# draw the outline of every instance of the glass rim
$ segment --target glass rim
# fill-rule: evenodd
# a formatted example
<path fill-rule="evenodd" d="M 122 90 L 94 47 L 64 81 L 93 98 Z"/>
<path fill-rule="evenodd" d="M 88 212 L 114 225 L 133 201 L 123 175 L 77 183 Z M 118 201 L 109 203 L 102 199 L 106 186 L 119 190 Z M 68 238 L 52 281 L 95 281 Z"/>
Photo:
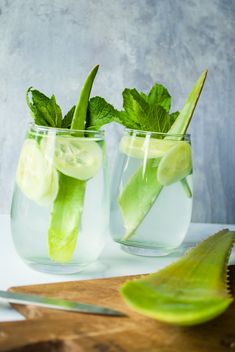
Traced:
<path fill-rule="evenodd" d="M 135 129 L 127 128 L 125 128 L 125 132 L 132 132 L 140 134 L 144 134 L 157 135 L 175 137 L 183 137 L 190 138 L 191 136 L 191 134 L 187 133 L 182 133 L 182 134 L 162 132 L 147 131 Z"/>
<path fill-rule="evenodd" d="M 100 134 L 98 135 L 103 136 L 105 135 L 105 131 L 103 130 L 86 130 L 72 129 L 55 127 L 38 125 L 34 122 L 29 122 L 28 125 L 29 126 L 32 128 L 36 129 L 34 130 L 47 131 L 52 131 L 64 133 L 78 133 L 83 132 L 83 133 Z"/>

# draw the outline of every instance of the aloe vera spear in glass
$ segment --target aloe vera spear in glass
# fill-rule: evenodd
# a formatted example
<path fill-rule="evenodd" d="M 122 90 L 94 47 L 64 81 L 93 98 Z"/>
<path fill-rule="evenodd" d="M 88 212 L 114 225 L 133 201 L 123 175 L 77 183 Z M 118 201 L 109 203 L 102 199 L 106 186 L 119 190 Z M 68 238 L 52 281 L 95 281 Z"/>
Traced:
<path fill-rule="evenodd" d="M 67 176 L 62 173 L 59 173 L 59 188 L 58 193 L 53 205 L 51 213 L 50 226 L 48 232 L 48 241 L 49 255 L 52 260 L 61 263 L 65 263 L 70 261 L 73 255 L 75 249 L 77 238 L 78 230 L 80 223 L 83 207 L 86 185 L 86 181 L 80 180 Z M 71 125 L 71 129 L 78 130 L 84 130 L 86 121 L 87 110 L 91 89 L 99 67 L 97 64 L 93 69 L 88 76 L 85 82 L 75 109 Z M 78 133 L 80 138 L 83 136 L 82 131 Z"/>
<path fill-rule="evenodd" d="M 126 232 L 122 240 L 127 240 L 133 236 L 136 229 L 141 223 L 149 211 L 159 195 L 163 187 L 156 176 L 158 171 L 158 166 L 155 159 L 149 159 L 145 166 L 145 176 L 143 181 L 143 167 L 140 167 L 134 175 L 130 179 L 120 194 L 118 201 L 124 222 Z M 202 73 L 184 104 L 183 108 L 168 132 L 168 136 L 165 137 L 166 140 L 170 139 L 172 134 L 185 134 L 191 119 L 204 84 L 207 74 L 207 70 Z M 190 196 L 190 190 L 185 179 L 182 179 L 181 183 L 186 192 L 187 195 Z M 138 198 L 135 196 L 138 192 Z"/>

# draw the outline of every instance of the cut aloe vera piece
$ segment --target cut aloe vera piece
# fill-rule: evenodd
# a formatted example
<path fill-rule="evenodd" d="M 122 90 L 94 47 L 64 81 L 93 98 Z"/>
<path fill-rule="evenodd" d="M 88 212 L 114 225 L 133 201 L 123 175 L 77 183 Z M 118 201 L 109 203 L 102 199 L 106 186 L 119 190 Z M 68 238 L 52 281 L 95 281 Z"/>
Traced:
<path fill-rule="evenodd" d="M 176 142 L 169 140 L 163 140 L 151 138 L 147 138 L 135 136 L 124 136 L 121 140 L 119 146 L 119 150 L 123 153 L 134 158 L 143 159 L 158 158 L 163 156 Z"/>
<path fill-rule="evenodd" d="M 227 276 L 226 268 L 233 243 L 235 239 L 235 232 L 225 229 L 208 238 L 189 251 L 181 258 L 174 263 L 155 273 L 134 281 L 130 281 L 124 284 L 121 289 L 121 293 L 128 306 L 138 312 L 152 318 L 168 323 L 188 326 L 203 323 L 212 319 L 224 312 L 233 300 L 227 289 L 226 275 Z"/>
<path fill-rule="evenodd" d="M 192 191 L 189 184 L 187 180 L 187 178 L 183 178 L 180 182 L 185 193 L 188 198 L 192 198 Z"/>
<path fill-rule="evenodd" d="M 35 202 L 40 205 L 47 206 L 51 204 L 56 197 L 58 190 L 58 174 L 51 163 L 46 159 L 40 149 L 39 145 L 36 140 L 30 139 L 26 139 L 23 145 L 19 160 L 16 179 L 17 183 L 21 190 L 27 197 Z"/>
<path fill-rule="evenodd" d="M 179 181 L 183 179 L 192 172 L 192 167 L 191 146 L 186 142 L 176 142 L 176 145 L 171 148 L 162 158 L 160 161 L 157 172 L 157 179 L 161 185 L 166 186 Z"/>
<path fill-rule="evenodd" d="M 54 163 L 57 170 L 68 176 L 75 178 L 79 180 L 87 180 L 95 176 L 100 168 L 102 163 L 103 155 L 101 147 L 94 141 L 88 139 L 84 137 L 67 137 L 47 137 L 42 140 L 41 145 L 42 150 L 46 157 Z"/>
<path fill-rule="evenodd" d="M 177 118 L 168 132 L 168 134 L 185 134 L 189 125 L 195 109 L 205 82 L 207 76 L 208 70 L 204 70 L 194 86 Z M 167 137 L 166 138 L 166 139 L 170 139 L 173 137 L 171 136 Z M 172 138 L 175 139 L 175 137 Z M 180 136 L 179 139 L 181 138 Z"/>
<path fill-rule="evenodd" d="M 49 257 L 54 261 L 60 263 L 70 262 L 73 257 L 77 239 L 83 208 L 86 185 L 86 181 L 79 180 L 60 173 L 59 188 L 58 195 L 53 205 L 48 233 L 48 241 Z M 71 126 L 71 129 L 83 130 L 85 125 L 89 98 L 92 86 L 99 66 L 95 66 L 88 75 L 83 87 L 75 109 Z M 81 131 L 78 136 L 83 138 L 83 132 Z M 71 168 L 73 172 L 74 175 L 75 170 Z"/>
<path fill-rule="evenodd" d="M 84 130 L 86 121 L 87 111 L 89 99 L 93 83 L 99 68 L 99 65 L 96 65 L 90 72 L 87 77 L 82 89 L 77 103 L 75 109 L 71 126 L 71 129 L 82 130 Z"/>
<path fill-rule="evenodd" d="M 124 235 L 123 240 L 128 240 L 132 236 L 134 231 L 148 211 L 161 191 L 162 187 L 159 183 L 156 177 L 156 162 L 154 159 L 148 161 L 145 167 L 141 168 L 134 174 L 125 187 L 125 192 L 122 192 L 118 200 L 119 205 L 122 213 L 126 230 L 125 237 Z M 135 193 L 133 193 L 133 188 L 135 189 Z"/>
<path fill-rule="evenodd" d="M 123 238 L 129 238 L 133 235 L 135 231 L 149 211 L 154 202 L 157 198 L 159 194 L 158 189 L 162 189 L 162 185 L 151 177 L 147 185 L 142 185 L 141 181 L 136 184 L 135 180 L 139 173 L 141 174 L 142 166 L 136 171 L 136 177 L 134 175 L 123 189 L 119 198 L 124 200 L 121 203 L 119 200 L 119 204 L 126 230 L 126 233 Z M 173 134 L 185 134 L 185 133 L 190 122 L 194 111 L 202 90 L 207 74 L 207 70 L 202 73 L 191 92 L 184 105 L 184 106 L 176 120 L 168 132 L 169 136 L 166 136 L 164 140 L 177 139 L 175 136 L 170 136 Z M 152 190 L 155 186 L 157 188 L 155 197 L 153 200 L 153 194 Z M 136 221 L 135 218 L 135 211 L 140 207 L 141 210 L 136 213 Z M 127 194 L 132 195 L 129 202 Z M 145 199 L 145 202 L 141 205 L 141 199 Z M 157 175 L 157 166 L 154 171 Z M 134 198 L 136 194 L 138 194 L 138 198 Z M 179 140 L 183 137 L 179 136 Z"/>
<path fill-rule="evenodd" d="M 76 246 L 77 238 L 83 207 L 84 198 L 86 185 L 86 181 L 80 181 L 59 173 L 59 191 L 56 199 L 54 202 L 51 215 L 50 227 L 48 233 L 48 241 L 49 255 L 52 260 L 61 263 L 69 262 L 72 258 Z"/>

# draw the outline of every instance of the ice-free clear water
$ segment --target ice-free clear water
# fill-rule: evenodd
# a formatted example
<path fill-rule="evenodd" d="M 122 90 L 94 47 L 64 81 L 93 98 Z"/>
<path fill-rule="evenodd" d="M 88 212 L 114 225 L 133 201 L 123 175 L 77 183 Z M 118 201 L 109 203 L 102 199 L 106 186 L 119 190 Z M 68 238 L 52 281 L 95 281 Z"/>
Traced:
<path fill-rule="evenodd" d="M 48 250 L 48 231 L 50 224 L 50 217 L 53 204 L 42 205 L 30 199 L 25 195 L 20 187 L 16 184 L 13 197 L 11 213 L 11 224 L 12 234 L 15 246 L 18 253 L 27 264 L 38 270 L 60 274 L 77 272 L 81 270 L 89 264 L 95 261 L 100 254 L 104 245 L 105 239 L 108 232 L 107 189 L 105 172 L 106 167 L 104 161 L 95 176 L 86 181 L 86 187 L 83 208 L 80 225 L 78 229 L 76 247 L 72 259 L 66 263 L 59 263 L 51 260 Z M 103 141 L 95 140 L 103 151 L 104 145 Z M 45 136 L 42 138 L 49 138 Z"/>
<path fill-rule="evenodd" d="M 168 253 L 173 249 L 178 247 L 184 239 L 190 223 L 192 207 L 192 199 L 186 194 L 181 182 L 174 183 L 168 186 L 164 186 L 148 212 L 131 237 L 127 240 L 124 239 L 126 230 L 118 202 L 118 198 L 127 183 L 139 168 L 143 167 L 143 160 L 142 160 L 120 153 L 114 174 L 112 189 L 111 220 L 110 224 L 112 233 L 115 241 L 121 243 L 126 251 L 136 254 L 153 256 L 158 255 L 163 255 Z M 192 191 L 192 173 L 186 177 L 189 186 Z"/>

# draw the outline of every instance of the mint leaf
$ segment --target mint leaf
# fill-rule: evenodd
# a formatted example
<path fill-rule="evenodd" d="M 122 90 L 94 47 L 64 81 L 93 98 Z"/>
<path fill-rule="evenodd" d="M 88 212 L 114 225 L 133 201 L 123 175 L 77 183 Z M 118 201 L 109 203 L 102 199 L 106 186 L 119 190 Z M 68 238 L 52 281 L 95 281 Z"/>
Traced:
<path fill-rule="evenodd" d="M 52 104 L 48 104 L 48 109 L 53 117 L 54 121 L 56 127 L 60 128 L 61 127 L 62 119 L 62 113 L 61 109 L 57 103 L 56 104 L 56 99 L 54 95 L 51 96 L 50 103 Z"/>
<path fill-rule="evenodd" d="M 50 99 L 45 95 L 39 91 L 31 87 L 26 91 L 26 100 L 36 124 L 39 125 L 54 127 L 61 127 L 62 115 L 60 107 L 57 105 L 56 100 L 54 94 Z M 30 96 L 31 93 L 31 98 Z"/>
<path fill-rule="evenodd" d="M 170 128 L 173 122 L 172 121 L 171 117 L 168 113 L 163 107 L 159 105 L 154 105 L 156 106 L 151 106 L 148 111 L 148 113 L 142 116 L 141 126 L 143 130 L 147 131 L 156 132 L 167 133 Z"/>
<path fill-rule="evenodd" d="M 115 122 L 116 122 L 126 127 L 126 128 L 140 130 L 141 128 L 140 124 L 139 124 L 135 122 L 131 119 L 130 120 L 130 115 L 129 115 L 124 111 L 119 111 L 117 116 L 115 118 Z"/>
<path fill-rule="evenodd" d="M 135 129 L 139 129 L 140 125 L 131 120 L 130 116 L 124 111 L 119 111 L 114 108 L 111 104 L 107 103 L 105 99 L 97 96 L 92 98 L 91 98 L 89 102 L 88 109 L 86 129 L 93 129 L 98 130 L 103 126 L 109 123 L 114 122 L 121 124 L 128 128 Z"/>
<path fill-rule="evenodd" d="M 170 114 L 169 112 L 171 105 L 171 97 L 169 93 L 165 87 L 160 84 L 156 83 L 151 89 L 148 95 L 142 92 L 140 93 L 135 89 L 125 89 L 123 92 L 123 105 L 124 111 L 120 112 L 118 117 L 119 121 L 118 122 L 129 128 L 137 129 L 146 131 L 159 132 L 166 133 L 171 127 L 179 113 L 177 112 Z"/>
<path fill-rule="evenodd" d="M 179 114 L 179 111 L 175 111 L 177 112 L 174 112 L 170 114 L 171 121 L 172 125 L 177 118 Z"/>
<path fill-rule="evenodd" d="M 118 122 L 117 119 L 118 121 L 119 112 L 116 110 L 114 108 L 111 104 L 107 103 L 105 99 L 97 96 L 90 99 L 88 107 L 87 121 L 86 125 L 86 129 L 93 129 L 97 130 L 106 124 L 114 121 Z"/>
<path fill-rule="evenodd" d="M 62 121 L 61 127 L 64 128 L 68 128 L 68 130 L 71 126 L 72 121 L 75 109 L 75 104 L 67 113 L 64 117 Z"/>
<path fill-rule="evenodd" d="M 151 90 L 148 96 L 143 93 L 138 93 L 136 89 L 125 89 L 123 93 L 123 105 L 125 112 L 121 114 L 122 120 L 119 115 L 119 118 L 126 127 L 138 129 L 146 131 L 158 132 L 167 133 L 175 119 L 176 114 L 171 116 L 165 108 L 169 109 L 171 97 L 167 91 L 163 86 L 156 84 Z M 160 105 L 162 104 L 165 106 Z"/>
<path fill-rule="evenodd" d="M 35 104 L 35 103 L 32 102 L 29 96 L 29 93 L 32 93 L 32 87 L 30 87 L 26 92 L 26 100 L 27 104 L 30 109 L 31 114 L 35 122 L 35 124 L 43 126 L 49 126 L 49 124 L 45 119 L 43 115 L 37 108 Z"/>
<path fill-rule="evenodd" d="M 149 105 L 145 100 L 138 92 L 136 89 L 125 89 L 122 94 L 123 96 L 123 107 L 128 116 L 130 120 L 136 124 L 141 125 L 142 116 L 148 111 L 148 107 Z"/>
<path fill-rule="evenodd" d="M 33 110 L 31 110 L 35 115 L 35 117 L 39 117 L 43 122 L 43 120 L 50 126 L 55 127 L 55 122 L 49 108 L 50 100 L 47 96 L 40 92 L 32 88 L 28 91 L 28 96 L 29 98 L 29 93 L 31 93 L 32 101 Z"/>
<path fill-rule="evenodd" d="M 156 83 L 155 83 L 153 87 L 151 89 L 147 97 L 147 100 L 150 105 L 159 105 L 163 107 L 167 112 L 169 112 L 171 105 L 171 97 L 168 91 L 163 85 Z"/>

